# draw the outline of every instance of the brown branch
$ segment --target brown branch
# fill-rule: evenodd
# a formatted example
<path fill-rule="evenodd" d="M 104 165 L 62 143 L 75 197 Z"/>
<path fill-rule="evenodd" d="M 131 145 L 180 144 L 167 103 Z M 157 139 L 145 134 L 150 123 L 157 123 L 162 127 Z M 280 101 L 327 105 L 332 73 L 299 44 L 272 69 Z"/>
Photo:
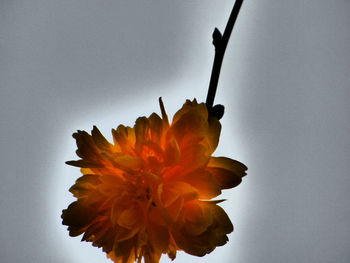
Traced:
<path fill-rule="evenodd" d="M 215 54 L 214 59 L 210 81 L 206 101 L 206 105 L 209 112 L 212 112 L 215 107 L 213 109 L 213 105 L 218 83 L 219 78 L 222 64 L 227 45 L 232 31 L 237 18 L 241 7 L 244 0 L 236 0 L 231 13 L 228 21 L 223 36 L 220 32 L 216 27 L 213 33 L 213 44 L 215 47 Z M 223 116 L 223 106 L 216 105 L 221 108 L 221 110 L 217 108 L 217 110 L 222 111 L 222 113 L 216 114 L 213 115 L 218 115 L 219 120 Z"/>

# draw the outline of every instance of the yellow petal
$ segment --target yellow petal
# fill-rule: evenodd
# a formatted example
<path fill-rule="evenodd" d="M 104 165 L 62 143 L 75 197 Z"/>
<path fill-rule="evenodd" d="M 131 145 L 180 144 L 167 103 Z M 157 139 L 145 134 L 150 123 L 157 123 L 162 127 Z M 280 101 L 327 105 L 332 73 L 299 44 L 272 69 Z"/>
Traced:
<path fill-rule="evenodd" d="M 97 185 L 99 185 L 101 182 L 96 175 L 87 174 L 77 179 L 75 183 L 69 190 L 75 197 L 80 198 L 88 195 L 90 192 L 95 190 Z"/>
<path fill-rule="evenodd" d="M 134 153 L 134 148 L 136 140 L 135 136 L 134 129 L 127 127 L 123 125 L 119 125 L 117 129 L 113 129 L 112 132 L 114 143 L 120 148 L 122 152 L 129 155 L 133 155 Z"/>
<path fill-rule="evenodd" d="M 219 139 L 221 127 L 220 123 L 217 118 L 211 117 L 208 116 L 208 112 L 205 103 L 198 104 L 195 100 L 193 102 L 187 101 L 182 108 L 175 114 L 173 122 L 171 126 L 171 131 L 175 136 L 179 144 L 181 149 L 186 146 L 201 143 L 206 149 L 207 155 L 211 155 L 217 146 Z"/>
<path fill-rule="evenodd" d="M 147 118 L 145 117 L 140 117 L 136 120 L 134 128 L 136 140 L 135 147 L 142 144 L 145 141 L 149 140 L 149 122 Z"/>
<path fill-rule="evenodd" d="M 94 174 L 93 170 L 88 168 L 81 168 L 80 170 L 83 175 L 92 174 Z"/>
<path fill-rule="evenodd" d="M 161 254 L 162 253 L 166 251 L 169 245 L 169 240 L 170 238 L 169 233 L 167 227 L 166 227 L 150 222 L 147 229 L 148 229 L 147 233 L 148 237 L 148 241 L 151 245 L 153 250 L 156 251 Z"/>
<path fill-rule="evenodd" d="M 130 206 L 121 212 L 118 217 L 117 220 L 118 225 L 122 226 L 123 227 L 129 229 L 133 228 L 140 220 L 139 219 L 140 213 L 135 205 L 131 206 Z"/>
<path fill-rule="evenodd" d="M 176 140 L 171 135 L 171 138 L 169 138 L 167 143 L 166 144 L 164 154 L 164 164 L 167 166 L 171 166 L 176 164 L 179 162 L 181 155 L 179 146 Z"/>
<path fill-rule="evenodd" d="M 179 164 L 189 169 L 191 169 L 200 168 L 205 166 L 209 160 L 209 156 L 207 153 L 207 148 L 201 144 L 191 144 L 181 149 L 181 159 L 179 163 Z"/>
<path fill-rule="evenodd" d="M 216 117 L 209 117 L 208 124 L 208 131 L 206 139 L 207 139 L 207 142 L 210 148 L 210 152 L 211 154 L 214 152 L 218 145 L 221 131 L 221 125 L 219 121 Z"/>
<path fill-rule="evenodd" d="M 210 226 L 212 222 L 212 218 L 210 214 L 205 214 L 202 208 L 198 203 L 198 202 L 193 201 L 191 202 L 187 202 L 184 206 L 184 219 L 185 221 L 183 231 L 192 236 L 194 236 L 202 234 Z"/>
<path fill-rule="evenodd" d="M 125 154 L 111 154 L 105 153 L 101 155 L 105 158 L 105 159 L 110 161 L 111 164 L 115 167 L 119 169 L 131 172 L 134 171 L 138 171 L 142 166 L 142 161 L 140 158 Z"/>
<path fill-rule="evenodd" d="M 190 200 L 194 200 L 192 199 L 198 198 L 198 190 L 189 184 L 185 182 L 177 181 L 175 181 L 170 183 L 163 186 L 163 190 L 161 196 L 161 200 L 163 205 L 166 207 L 172 204 L 177 198 L 182 197 L 185 201 Z"/>
<path fill-rule="evenodd" d="M 181 119 L 183 116 L 184 115 L 189 112 L 194 111 L 199 115 L 200 115 L 202 119 L 207 119 L 208 117 L 208 112 L 204 103 L 198 104 L 195 98 L 193 101 L 188 100 L 187 99 L 180 110 L 176 112 L 173 118 L 173 123 L 174 123 Z"/>
<path fill-rule="evenodd" d="M 192 172 L 187 174 L 181 178 L 178 179 L 189 184 L 197 190 L 199 194 L 199 198 L 202 199 L 210 199 L 215 197 L 221 194 L 220 186 L 210 173 L 203 169 L 196 169 L 196 170 Z"/>
<path fill-rule="evenodd" d="M 150 133 L 151 140 L 156 143 L 160 143 L 161 141 L 162 136 L 163 132 L 163 122 L 161 118 L 155 113 L 154 113 L 150 115 L 148 119 L 149 123 Z"/>

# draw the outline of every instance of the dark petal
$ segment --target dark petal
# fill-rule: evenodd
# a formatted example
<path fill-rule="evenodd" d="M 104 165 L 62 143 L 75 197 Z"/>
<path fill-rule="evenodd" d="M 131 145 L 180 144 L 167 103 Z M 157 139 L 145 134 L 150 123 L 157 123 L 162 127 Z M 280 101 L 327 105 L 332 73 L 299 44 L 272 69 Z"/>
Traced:
<path fill-rule="evenodd" d="M 79 131 L 73 134 L 73 138 L 77 139 L 76 140 L 76 143 L 78 148 L 76 152 L 78 156 L 82 158 L 91 159 L 95 156 L 98 155 L 98 151 L 94 141 L 93 140 L 91 135 L 84 131 Z"/>
<path fill-rule="evenodd" d="M 97 147 L 101 150 L 105 150 L 109 151 L 111 146 L 112 146 L 101 133 L 97 127 L 95 126 L 93 126 L 93 129 L 91 133 L 92 135 L 92 137 Z"/>
<path fill-rule="evenodd" d="M 85 233 L 82 238 L 82 242 L 83 241 L 93 242 L 93 246 L 100 247 L 102 247 L 104 252 L 108 253 L 112 250 L 114 242 L 115 234 L 111 226 L 111 225 L 110 221 L 108 217 L 103 217 L 105 218 L 98 218 L 86 229 Z"/>
<path fill-rule="evenodd" d="M 241 183 L 242 182 L 242 178 L 238 174 L 228 170 L 220 168 L 206 168 L 207 171 L 213 175 L 221 189 L 229 189 L 235 187 Z"/>
<path fill-rule="evenodd" d="M 226 189 L 234 187 L 241 183 L 242 179 L 246 174 L 247 167 L 242 163 L 238 161 L 225 157 L 211 157 L 208 163 L 206 170 L 211 173 L 218 182 L 222 188 L 222 189 Z"/>
<path fill-rule="evenodd" d="M 221 246 L 225 244 L 228 240 L 227 235 L 233 231 L 233 226 L 230 220 L 224 210 L 220 207 L 214 203 L 210 202 L 206 202 L 202 201 L 204 202 L 200 202 L 203 210 L 203 214 L 206 215 L 211 222 L 207 228 L 204 232 L 198 235 L 193 235 L 192 233 L 188 232 L 185 226 L 178 231 L 174 231 L 172 234 L 177 245 L 186 252 L 193 255 L 199 256 L 203 256 L 209 253 L 214 250 L 217 246 Z M 201 220 L 197 223 L 201 224 Z"/>
<path fill-rule="evenodd" d="M 67 209 L 63 210 L 61 218 L 63 219 L 62 224 L 69 226 L 70 234 L 71 236 L 75 236 L 79 235 L 83 232 L 84 232 L 86 227 L 98 216 L 97 211 L 98 211 L 96 205 L 92 205 L 87 203 L 84 199 L 80 199 L 70 204 Z"/>
<path fill-rule="evenodd" d="M 66 164 L 77 167 L 86 168 L 103 168 L 104 166 L 100 163 L 91 161 L 83 160 L 79 160 L 75 161 L 74 160 L 70 161 L 67 161 Z"/>

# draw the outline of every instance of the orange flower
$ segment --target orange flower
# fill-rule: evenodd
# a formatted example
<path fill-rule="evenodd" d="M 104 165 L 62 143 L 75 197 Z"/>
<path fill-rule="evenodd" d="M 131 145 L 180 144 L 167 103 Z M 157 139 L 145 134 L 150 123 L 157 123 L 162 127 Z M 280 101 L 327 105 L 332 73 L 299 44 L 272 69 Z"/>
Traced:
<path fill-rule="evenodd" d="M 69 205 L 62 213 L 63 224 L 67 226 L 71 236 L 83 235 L 82 240 L 92 242 L 93 246 L 101 247 L 115 263 L 141 262 L 143 257 L 146 263 L 158 263 L 162 254 L 166 252 L 171 259 L 175 259 L 177 250 L 182 250 L 192 255 L 203 256 L 228 242 L 227 234 L 233 231 L 233 227 L 227 215 L 217 203 L 221 202 L 210 200 L 220 194 L 221 190 L 237 186 L 245 174 L 246 166 L 239 162 L 225 157 L 211 157 L 218 144 L 221 126 L 217 118 L 209 115 L 205 104 L 187 100 L 183 106 L 175 115 L 170 125 L 160 98 L 161 117 L 154 113 L 147 117 L 137 118 L 134 128 L 126 127 L 122 125 L 112 131 L 114 143 L 109 143 L 95 126 L 90 134 L 84 131 L 79 131 L 73 134 L 77 144 L 77 154 L 81 159 L 77 161 L 70 161 L 66 164 L 81 167 L 82 175 L 70 189 L 77 200 Z"/>

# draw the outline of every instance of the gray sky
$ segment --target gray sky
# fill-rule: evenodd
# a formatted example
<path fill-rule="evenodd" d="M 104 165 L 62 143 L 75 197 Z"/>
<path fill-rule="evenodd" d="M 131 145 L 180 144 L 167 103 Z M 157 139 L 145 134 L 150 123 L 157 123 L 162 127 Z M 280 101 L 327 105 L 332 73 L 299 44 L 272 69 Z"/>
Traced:
<path fill-rule="evenodd" d="M 75 143 L 71 135 L 77 129 L 90 131 L 95 124 L 110 138 L 110 129 L 120 124 L 132 125 L 137 117 L 159 112 L 157 98 L 162 96 L 169 114 L 173 114 L 187 98 L 205 99 L 213 56 L 211 34 L 215 26 L 223 29 L 234 1 L 220 0 L 131 0 L 77 1 L 59 0 L 1 0 L 0 5 L 0 165 L 2 171 L 0 189 L 0 263 L 109 262 L 103 253 L 87 243 L 80 243 L 80 238 L 71 238 L 61 222 L 60 213 L 73 199 L 67 190 L 80 175 L 79 170 L 64 164 L 66 160 L 75 159 Z M 226 106 L 221 139 L 216 155 L 224 155 L 244 162 L 249 168 L 248 175 L 240 186 L 223 194 L 228 200 L 224 205 L 236 227 L 228 244 L 203 258 L 188 257 L 180 253 L 175 262 L 306 263 L 350 262 L 350 244 L 350 179 L 350 113 L 350 0 L 344 0 L 255 0 L 246 0 L 243 6 L 227 50 L 216 100 Z"/>

